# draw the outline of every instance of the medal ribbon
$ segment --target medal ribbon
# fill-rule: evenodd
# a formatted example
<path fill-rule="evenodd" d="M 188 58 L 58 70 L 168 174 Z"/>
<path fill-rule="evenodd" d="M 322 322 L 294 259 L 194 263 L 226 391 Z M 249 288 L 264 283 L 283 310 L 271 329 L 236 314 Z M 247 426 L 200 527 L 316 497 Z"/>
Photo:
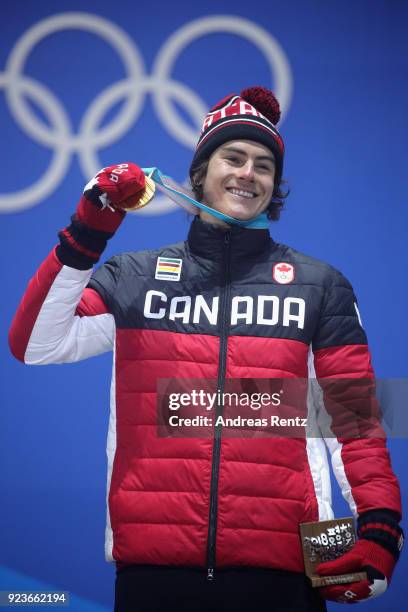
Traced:
<path fill-rule="evenodd" d="M 147 168 L 141 168 L 147 177 L 153 180 L 158 189 L 167 195 L 171 199 L 179 205 L 183 207 L 193 214 L 199 214 L 198 208 L 228 223 L 251 229 L 264 229 L 269 227 L 269 222 L 266 212 L 261 213 L 255 218 L 248 220 L 239 220 L 216 210 L 198 201 L 191 197 L 191 193 L 185 188 L 176 183 L 172 178 L 164 174 L 156 167 L 151 167 Z"/>

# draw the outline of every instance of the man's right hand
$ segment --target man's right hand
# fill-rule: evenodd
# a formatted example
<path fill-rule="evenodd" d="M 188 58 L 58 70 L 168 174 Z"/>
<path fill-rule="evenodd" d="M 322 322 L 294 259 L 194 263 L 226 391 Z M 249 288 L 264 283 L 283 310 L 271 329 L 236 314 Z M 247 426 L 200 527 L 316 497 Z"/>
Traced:
<path fill-rule="evenodd" d="M 71 224 L 59 233 L 60 245 L 57 249 L 57 255 L 61 262 L 68 266 L 80 269 L 87 269 L 97 262 L 106 246 L 107 242 L 114 234 L 126 215 L 125 209 L 131 208 L 137 205 L 137 201 L 143 196 L 145 189 L 145 174 L 135 163 L 123 163 L 104 168 L 95 175 L 88 183 L 78 204 L 76 212 L 71 219 Z"/>
<path fill-rule="evenodd" d="M 133 163 L 122 163 L 104 168 L 97 173 L 86 186 L 84 190 L 84 196 L 100 208 L 104 209 L 110 207 L 120 210 L 135 207 L 137 203 L 144 191 L 146 183 L 145 176 L 141 168 Z"/>

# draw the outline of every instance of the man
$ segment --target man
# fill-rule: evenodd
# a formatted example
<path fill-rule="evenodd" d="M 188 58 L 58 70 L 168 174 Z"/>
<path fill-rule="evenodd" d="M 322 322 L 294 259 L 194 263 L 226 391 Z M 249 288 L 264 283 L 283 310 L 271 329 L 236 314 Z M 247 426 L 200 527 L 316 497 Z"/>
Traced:
<path fill-rule="evenodd" d="M 92 274 L 92 267 L 126 215 L 124 211 L 145 196 L 145 175 L 134 163 L 104 168 L 86 187 L 70 226 L 60 233 L 60 242 L 31 281 L 13 322 L 9 338 L 14 355 L 29 364 L 60 363 L 79 360 L 114 348 L 115 360 L 108 445 L 109 510 L 106 537 L 106 557 L 117 564 L 116 610 L 160 610 L 178 608 L 222 610 L 325 610 L 323 599 L 354 602 L 380 593 L 388 584 L 402 544 L 400 494 L 383 438 L 332 438 L 328 443 L 335 475 L 358 520 L 358 541 L 348 554 L 319 568 L 321 574 L 338 574 L 365 569 L 369 580 L 312 590 L 305 578 L 299 536 L 299 523 L 332 518 L 325 441 L 317 438 L 238 438 L 223 436 L 222 427 L 214 427 L 212 437 L 160 437 L 157 430 L 156 399 L 158 379 L 216 379 L 220 391 L 229 378 L 307 378 L 310 351 L 318 378 L 373 378 L 369 354 L 351 285 L 336 269 L 271 240 L 267 219 L 278 219 L 282 201 L 283 141 L 277 129 L 279 106 L 271 91 L 256 87 L 222 99 L 206 116 L 190 170 L 194 194 L 206 206 L 192 222 L 187 241 L 152 251 L 117 255 Z"/>

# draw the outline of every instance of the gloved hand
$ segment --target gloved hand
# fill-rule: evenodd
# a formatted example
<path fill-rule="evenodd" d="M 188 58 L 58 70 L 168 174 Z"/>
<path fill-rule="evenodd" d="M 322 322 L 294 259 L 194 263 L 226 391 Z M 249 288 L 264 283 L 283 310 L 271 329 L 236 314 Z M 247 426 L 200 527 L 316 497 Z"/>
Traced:
<path fill-rule="evenodd" d="M 90 200 L 98 207 L 104 209 L 108 207 L 120 210 L 136 206 L 138 200 L 143 192 L 146 183 L 145 176 L 141 168 L 133 163 L 123 163 L 104 168 L 87 184 L 84 190 L 84 195 L 86 199 Z"/>
<path fill-rule="evenodd" d="M 107 242 L 114 234 L 123 220 L 126 213 L 124 209 L 134 207 L 145 191 L 145 174 L 135 163 L 125 163 L 110 166 L 102 169 L 95 176 L 85 187 L 83 194 L 78 204 L 76 212 L 71 218 L 71 224 L 59 233 L 60 244 L 57 248 L 57 255 L 60 261 L 66 265 L 79 269 L 87 269 L 97 262 L 106 246 Z"/>
<path fill-rule="evenodd" d="M 333 561 L 322 563 L 317 566 L 316 570 L 319 575 L 324 576 L 346 574 L 354 572 L 363 571 L 367 572 L 368 580 L 345 584 L 320 587 L 320 594 L 325 599 L 346 603 L 356 603 L 365 599 L 381 595 L 386 589 L 390 582 L 393 571 L 403 544 L 403 533 L 398 524 L 398 519 L 396 513 L 386 510 L 368 511 L 360 516 L 358 523 L 358 533 L 359 539 L 350 551 Z"/>

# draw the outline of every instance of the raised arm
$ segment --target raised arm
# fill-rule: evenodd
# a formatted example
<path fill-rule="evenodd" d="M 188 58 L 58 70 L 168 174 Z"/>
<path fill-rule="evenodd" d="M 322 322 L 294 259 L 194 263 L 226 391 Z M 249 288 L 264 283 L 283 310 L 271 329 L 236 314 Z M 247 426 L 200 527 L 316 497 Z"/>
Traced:
<path fill-rule="evenodd" d="M 59 233 L 60 243 L 48 256 L 29 283 L 11 325 L 9 336 L 10 348 L 15 357 L 25 363 L 35 365 L 76 361 L 111 350 L 113 345 L 115 325 L 113 317 L 97 292 L 86 287 L 92 274 L 92 266 L 97 263 L 108 241 L 114 234 L 125 217 L 124 207 L 131 205 L 144 192 L 145 180 L 143 172 L 135 164 L 119 164 L 101 170 L 86 186 L 70 225 Z M 109 267 L 115 274 L 115 263 Z"/>

